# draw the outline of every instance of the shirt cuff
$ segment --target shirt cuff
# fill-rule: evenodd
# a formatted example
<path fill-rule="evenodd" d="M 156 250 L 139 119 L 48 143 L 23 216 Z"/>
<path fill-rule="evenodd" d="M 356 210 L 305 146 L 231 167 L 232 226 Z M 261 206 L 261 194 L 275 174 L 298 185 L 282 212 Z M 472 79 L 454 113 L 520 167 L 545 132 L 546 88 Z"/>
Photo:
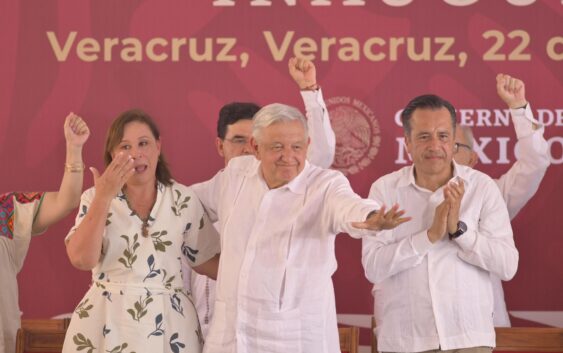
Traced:
<path fill-rule="evenodd" d="M 306 107 L 310 105 L 320 105 L 323 107 L 325 106 L 324 99 L 322 93 L 322 89 L 320 88 L 317 90 L 312 90 L 300 91 L 301 95 Z"/>
<path fill-rule="evenodd" d="M 469 251 L 473 249 L 475 245 L 477 234 L 476 232 L 472 230 L 468 230 L 463 234 L 458 237 L 454 240 L 464 251 Z"/>
<path fill-rule="evenodd" d="M 539 131 L 543 134 L 543 125 L 539 121 L 534 118 L 529 102 L 524 108 L 510 109 L 512 120 L 518 140 L 519 139 L 532 135 L 534 132 Z M 534 129 L 533 124 L 537 125 L 539 129 Z"/>
<path fill-rule="evenodd" d="M 433 244 L 429 239 L 427 233 L 426 229 L 425 231 L 418 233 L 413 235 L 410 240 L 411 246 L 415 252 L 418 256 L 423 256 L 432 248 Z"/>
<path fill-rule="evenodd" d="M 347 232 L 351 237 L 357 239 L 365 237 L 375 237 L 379 233 L 385 230 L 376 231 L 368 229 L 358 229 L 353 227 L 350 221 L 349 225 L 348 230 L 344 229 L 343 232 Z M 358 213 L 364 214 L 362 220 L 366 220 L 369 213 L 379 210 L 379 206 L 375 205 L 370 205 Z M 372 199 L 368 201 L 374 202 Z"/>

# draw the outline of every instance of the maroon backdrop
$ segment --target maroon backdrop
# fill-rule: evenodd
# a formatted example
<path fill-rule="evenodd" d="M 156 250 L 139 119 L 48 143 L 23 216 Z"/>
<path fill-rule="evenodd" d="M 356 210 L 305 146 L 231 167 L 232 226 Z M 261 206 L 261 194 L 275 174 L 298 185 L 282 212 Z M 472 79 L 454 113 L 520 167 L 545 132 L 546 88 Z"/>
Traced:
<path fill-rule="evenodd" d="M 338 137 L 338 157 L 335 166 L 347 173 L 356 191 L 365 197 L 373 180 L 404 165 L 409 160 L 400 147 L 402 131 L 394 116 L 414 95 L 432 92 L 448 98 L 475 126 L 475 134 L 484 154 L 478 168 L 496 178 L 506 171 L 514 160 L 515 131 L 494 116 L 506 108 L 496 94 L 495 75 L 501 71 L 525 80 L 529 102 L 545 124 L 553 163 L 535 196 L 513 222 L 516 243 L 520 251 L 520 267 L 514 280 L 505 284 L 508 308 L 517 311 L 563 311 L 563 265 L 560 254 L 563 247 L 563 217 L 560 209 L 563 153 L 563 3 L 557 0 L 535 1 L 503 1 L 297 0 L 255 1 L 247 0 L 187 1 L 40 1 L 25 0 L 0 2 L 0 162 L 4 165 L 0 191 L 57 189 L 64 168 L 63 118 L 72 110 L 87 119 L 93 133 L 84 150 L 86 164 L 102 168 L 102 148 L 106 127 L 123 110 L 139 106 L 155 116 L 162 129 L 163 145 L 176 179 L 188 184 L 209 178 L 223 165 L 213 146 L 218 108 L 230 101 L 280 102 L 302 106 L 297 88 L 287 73 L 287 60 L 298 53 L 314 60 Z M 71 312 L 87 289 L 90 274 L 74 269 L 67 259 L 62 240 L 73 221 L 74 214 L 33 241 L 25 266 L 19 277 L 23 318 L 44 317 Z M 337 240 L 338 271 L 334 277 L 339 314 L 372 314 L 372 297 L 360 263 L 360 242 L 343 236 Z M 351 129 L 369 131 L 358 140 Z M 93 185 L 91 175 L 86 175 L 86 187 Z M 517 320 L 515 324 L 532 324 Z"/>

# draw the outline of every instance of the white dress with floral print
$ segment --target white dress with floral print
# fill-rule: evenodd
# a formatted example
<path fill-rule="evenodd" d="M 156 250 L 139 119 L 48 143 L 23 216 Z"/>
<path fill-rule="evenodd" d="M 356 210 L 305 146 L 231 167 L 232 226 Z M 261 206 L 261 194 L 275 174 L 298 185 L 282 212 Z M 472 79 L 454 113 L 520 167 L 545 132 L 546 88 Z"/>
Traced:
<path fill-rule="evenodd" d="M 116 353 L 201 352 L 203 341 L 191 295 L 182 288 L 181 257 L 185 256 L 192 265 L 199 265 L 219 252 L 219 240 L 199 201 L 190 188 L 174 182 L 171 186 L 158 185 L 157 198 L 149 218 L 148 237 L 142 237 L 142 220 L 129 208 L 124 194 L 118 195 L 111 204 L 103 237 L 102 253 L 99 262 L 92 272 L 92 285 L 74 312 L 66 335 L 63 352 L 109 352 Z M 87 212 L 96 190 L 92 188 L 83 193 L 75 225 L 67 237 L 71 237 Z"/>

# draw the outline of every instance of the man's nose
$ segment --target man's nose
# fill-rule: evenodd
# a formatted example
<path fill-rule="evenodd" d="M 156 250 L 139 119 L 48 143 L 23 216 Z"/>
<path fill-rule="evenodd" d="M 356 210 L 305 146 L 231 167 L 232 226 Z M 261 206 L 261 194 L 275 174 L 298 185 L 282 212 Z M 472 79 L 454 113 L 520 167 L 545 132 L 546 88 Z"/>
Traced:
<path fill-rule="evenodd" d="M 436 149 L 440 147 L 442 142 L 438 136 L 434 136 L 430 137 L 429 145 L 432 149 Z"/>
<path fill-rule="evenodd" d="M 247 141 L 245 145 L 244 145 L 242 150 L 243 154 L 247 155 L 249 154 L 253 154 L 253 150 L 251 145 L 250 142 L 251 141 Z"/>
<path fill-rule="evenodd" d="M 284 161 L 290 161 L 293 157 L 295 153 L 293 149 L 290 147 L 285 147 L 287 148 L 283 148 L 281 152 L 281 156 L 280 158 Z"/>

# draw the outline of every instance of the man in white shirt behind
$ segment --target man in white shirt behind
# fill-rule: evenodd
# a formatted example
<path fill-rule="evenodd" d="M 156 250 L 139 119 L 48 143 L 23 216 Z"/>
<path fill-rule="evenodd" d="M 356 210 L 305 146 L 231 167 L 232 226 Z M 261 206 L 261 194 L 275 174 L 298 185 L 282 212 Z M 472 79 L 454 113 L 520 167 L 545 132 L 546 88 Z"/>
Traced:
<path fill-rule="evenodd" d="M 384 231 L 371 238 L 363 237 L 362 260 L 367 278 L 374 284 L 376 333 L 379 352 L 411 352 L 460 350 L 464 352 L 490 352 L 495 345 L 495 335 L 493 323 L 493 299 L 490 272 L 507 281 L 513 277 L 517 269 L 518 253 L 514 245 L 508 212 L 499 190 L 493 180 L 480 172 L 453 162 L 456 120 L 455 110 L 450 103 L 434 95 L 415 97 L 402 112 L 402 119 L 407 147 L 414 164 L 380 178 L 371 186 L 370 197 L 382 204 L 401 204 L 413 220 L 392 230 Z"/>
<path fill-rule="evenodd" d="M 494 180 L 499 188 L 508 208 L 510 219 L 514 219 L 519 212 L 532 197 L 536 193 L 550 163 L 548 145 L 543 135 L 544 126 L 534 118 L 529 104 L 526 99 L 524 82 L 518 79 L 505 74 L 498 74 L 496 78 L 497 93 L 509 108 L 518 141 L 516 151 L 516 161 L 512 167 L 498 179 Z M 473 150 L 474 141 L 470 126 L 459 126 L 456 130 L 456 146 L 453 160 L 460 164 L 474 167 L 478 160 L 478 156 Z M 501 280 L 496 276 L 492 274 L 494 299 L 494 327 L 510 327 L 511 325 L 505 301 Z"/>
<path fill-rule="evenodd" d="M 336 234 L 346 232 L 355 237 L 374 234 L 376 230 L 392 228 L 408 220 L 396 205 L 388 212 L 375 201 L 362 199 L 353 192 L 347 179 L 338 171 L 319 168 L 306 161 L 309 140 L 306 122 L 302 114 L 295 108 L 280 104 L 271 104 L 261 109 L 254 117 L 251 143 L 256 156 L 244 156 L 232 159 L 226 168 L 209 181 L 192 186 L 212 219 L 218 219 L 221 238 L 221 256 L 217 280 L 215 312 L 204 348 L 205 353 L 296 353 L 301 352 L 340 353 L 333 286 L 331 277 L 337 267 L 334 248 Z"/>
<path fill-rule="evenodd" d="M 309 131 L 312 138 L 312 144 L 308 151 L 307 158 L 312 164 L 328 169 L 332 164 L 335 152 L 335 136 L 331 126 L 326 106 L 323 98 L 322 91 L 316 80 L 316 69 L 313 62 L 300 58 L 291 58 L 288 62 L 289 74 L 298 86 L 305 106 Z M 257 104 L 246 102 L 235 102 L 226 105 L 221 108 L 217 125 L 217 131 L 216 146 L 218 154 L 223 158 L 226 166 L 232 158 L 254 154 L 250 142 L 252 130 L 252 118 L 260 108 Z M 206 276 L 193 271 L 187 262 L 182 264 L 184 285 L 191 293 L 201 326 L 203 337 L 206 338 L 213 315 L 216 288 L 215 281 Z"/>

